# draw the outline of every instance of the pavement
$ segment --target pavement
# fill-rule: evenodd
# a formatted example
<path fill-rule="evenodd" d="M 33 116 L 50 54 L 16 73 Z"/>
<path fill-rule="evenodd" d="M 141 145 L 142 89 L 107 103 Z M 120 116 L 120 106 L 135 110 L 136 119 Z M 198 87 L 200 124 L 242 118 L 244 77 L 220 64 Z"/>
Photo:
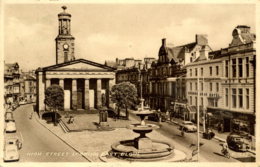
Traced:
<path fill-rule="evenodd" d="M 215 134 L 214 139 L 219 140 L 217 141 L 225 142 L 227 137 L 229 134 L 228 132 L 223 132 L 219 133 L 217 130 L 213 129 L 212 130 Z M 182 123 L 183 121 L 183 120 L 175 118 L 174 119 L 170 121 L 171 120 L 167 120 L 168 123 L 173 123 L 178 125 Z M 256 155 L 256 151 L 254 150 L 250 150 L 252 149 L 249 150 L 247 151 L 253 154 Z M 200 129 L 203 129 L 202 125 L 201 127 L 200 125 Z M 200 131 L 200 133 L 203 133 L 203 131 Z"/>
<path fill-rule="evenodd" d="M 87 130 L 79 132 L 65 133 L 60 126 L 53 126 L 53 124 L 48 124 L 46 120 L 40 119 L 36 113 L 35 117 L 40 124 L 41 124 L 59 138 L 65 143 L 71 147 L 90 162 L 103 162 L 98 157 L 105 151 L 111 150 L 111 145 L 114 143 L 119 141 L 133 139 L 139 136 L 139 135 L 126 128 L 116 128 L 112 131 L 91 131 Z M 152 139 L 159 139 L 174 144 L 175 148 L 182 151 L 187 155 L 187 159 L 192 158 L 192 152 L 176 142 L 173 141 L 159 133 L 155 131 L 146 135 Z M 130 122 L 135 121 L 130 115 L 130 121 L 125 121 L 129 126 Z M 208 162 L 207 160 L 200 156 L 200 162 Z M 81 119 L 87 118 L 87 114 Z M 193 159 L 197 159 L 197 156 L 194 156 Z M 117 124 L 123 124 L 119 122 L 118 122 Z M 95 118 L 98 118 L 97 114 Z"/>

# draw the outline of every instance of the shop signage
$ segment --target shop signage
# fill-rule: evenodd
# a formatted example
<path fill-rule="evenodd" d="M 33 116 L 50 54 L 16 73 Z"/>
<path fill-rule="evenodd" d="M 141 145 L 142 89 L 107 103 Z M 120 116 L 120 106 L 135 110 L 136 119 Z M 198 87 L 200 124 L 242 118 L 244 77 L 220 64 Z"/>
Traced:
<path fill-rule="evenodd" d="M 220 111 L 222 112 L 220 112 L 223 117 L 233 118 L 231 117 L 233 117 L 232 113 L 228 112 Z"/>

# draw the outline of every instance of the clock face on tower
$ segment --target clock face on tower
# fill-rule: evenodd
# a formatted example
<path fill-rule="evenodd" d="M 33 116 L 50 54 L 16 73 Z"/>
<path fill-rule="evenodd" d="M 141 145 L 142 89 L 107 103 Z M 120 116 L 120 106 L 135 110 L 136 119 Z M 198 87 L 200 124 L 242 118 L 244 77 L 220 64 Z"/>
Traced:
<path fill-rule="evenodd" d="M 64 44 L 63 47 L 64 49 L 68 49 L 69 48 L 68 44 Z"/>

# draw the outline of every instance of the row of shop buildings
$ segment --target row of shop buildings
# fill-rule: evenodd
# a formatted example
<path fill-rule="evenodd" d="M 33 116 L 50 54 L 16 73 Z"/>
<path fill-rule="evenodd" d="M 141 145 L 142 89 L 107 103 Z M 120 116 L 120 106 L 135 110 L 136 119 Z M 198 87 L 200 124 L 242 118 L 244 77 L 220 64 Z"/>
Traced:
<path fill-rule="evenodd" d="M 158 59 L 152 58 L 144 58 L 144 62 L 130 58 L 120 60 L 116 59 L 116 62 L 110 62 L 106 61 L 105 64 L 117 69 L 116 76 L 116 83 L 124 82 L 128 81 L 136 85 L 139 97 L 145 98 L 145 104 L 147 104 L 153 109 L 159 109 L 164 112 L 169 111 L 176 117 L 180 117 L 186 120 L 197 121 L 197 108 L 199 105 L 200 117 L 200 122 L 205 121 L 207 126 L 216 127 L 220 124 L 224 124 L 224 131 L 228 132 L 235 131 L 243 131 L 247 133 L 254 134 L 255 128 L 255 67 L 256 45 L 256 35 L 250 32 L 250 27 L 241 25 L 235 28 L 232 33 L 233 38 L 228 47 L 213 51 L 208 44 L 207 34 L 195 35 L 195 42 L 190 43 L 180 46 L 166 45 L 166 39 L 162 39 L 162 44 L 159 49 Z"/>
<path fill-rule="evenodd" d="M 32 100 L 36 98 L 36 77 L 33 71 L 25 72 L 21 71 L 19 65 L 16 61 L 15 63 L 4 63 L 4 96 L 5 104 L 10 103 L 19 102 L 22 100 L 26 100 L 29 102 L 34 101 Z"/>

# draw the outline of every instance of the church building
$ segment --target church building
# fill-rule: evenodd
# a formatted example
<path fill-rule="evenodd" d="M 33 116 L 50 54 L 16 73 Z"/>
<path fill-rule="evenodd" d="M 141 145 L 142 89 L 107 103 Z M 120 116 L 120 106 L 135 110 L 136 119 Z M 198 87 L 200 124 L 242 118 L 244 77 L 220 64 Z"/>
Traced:
<path fill-rule="evenodd" d="M 88 110 L 93 109 L 97 109 L 101 107 L 101 97 L 104 93 L 106 97 L 106 106 L 112 108 L 113 104 L 109 97 L 109 93 L 112 87 L 115 83 L 115 75 L 116 69 L 108 66 L 87 60 L 83 59 L 76 59 L 74 54 L 75 38 L 71 34 L 71 15 L 65 11 L 67 7 L 63 6 L 64 12 L 58 14 L 59 26 L 59 33 L 56 39 L 56 64 L 51 66 L 45 67 L 40 67 L 36 70 L 37 82 L 37 98 L 36 105 L 37 111 L 46 111 L 48 107 L 44 104 L 45 94 L 45 90 L 50 86 L 54 84 L 60 85 L 64 91 L 64 110 L 74 110 L 83 109 Z"/>

